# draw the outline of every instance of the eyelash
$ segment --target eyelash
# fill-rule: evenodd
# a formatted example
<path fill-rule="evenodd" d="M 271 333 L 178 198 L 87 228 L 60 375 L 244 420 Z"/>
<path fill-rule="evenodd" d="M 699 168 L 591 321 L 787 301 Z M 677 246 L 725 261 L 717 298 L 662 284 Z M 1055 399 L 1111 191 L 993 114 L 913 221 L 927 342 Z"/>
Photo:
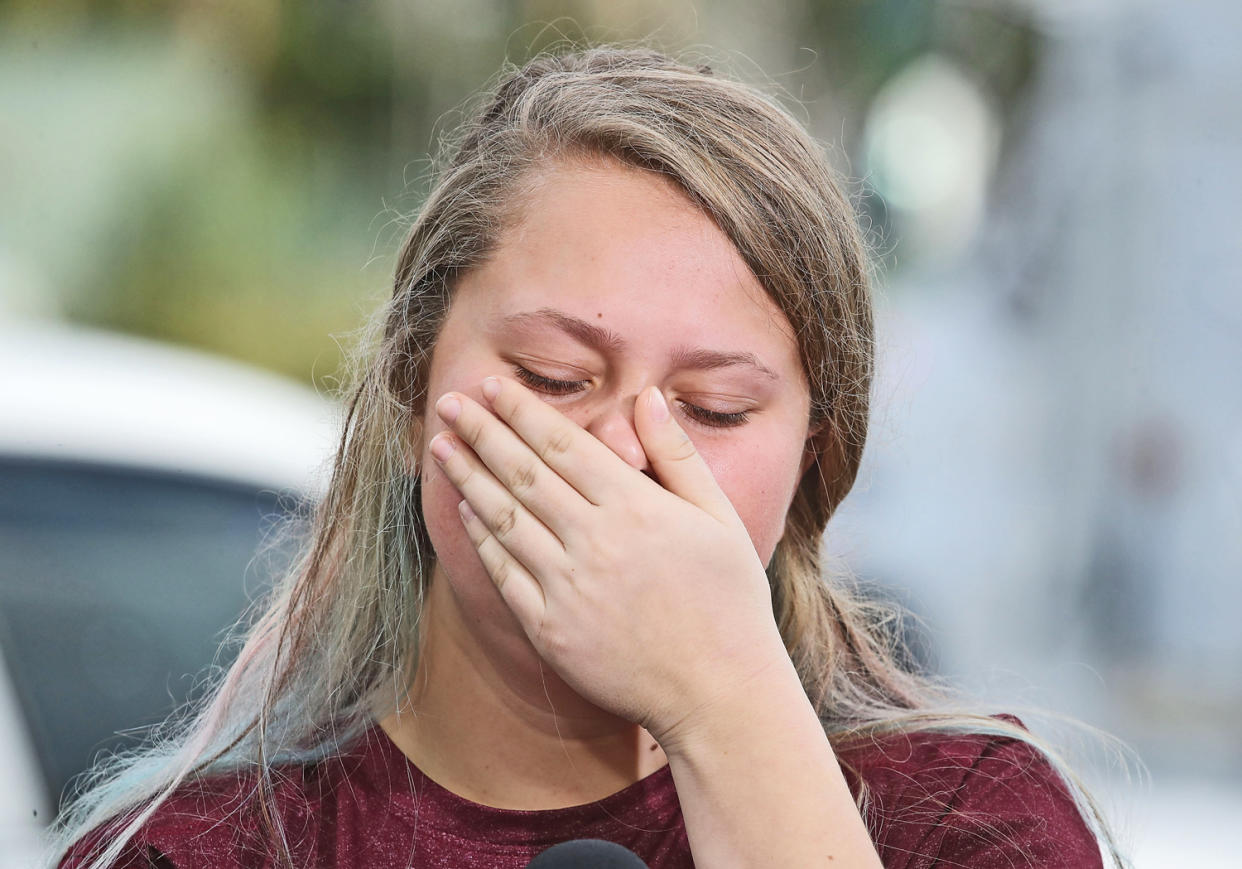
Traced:
<path fill-rule="evenodd" d="M 520 366 L 515 366 L 514 370 L 517 378 L 536 390 L 552 395 L 566 395 L 584 389 L 589 380 L 568 381 L 546 378 Z M 714 411 L 683 402 L 679 402 L 688 414 L 698 422 L 706 426 L 720 428 L 736 426 L 746 423 L 749 417 L 749 411 L 729 413 Z"/>

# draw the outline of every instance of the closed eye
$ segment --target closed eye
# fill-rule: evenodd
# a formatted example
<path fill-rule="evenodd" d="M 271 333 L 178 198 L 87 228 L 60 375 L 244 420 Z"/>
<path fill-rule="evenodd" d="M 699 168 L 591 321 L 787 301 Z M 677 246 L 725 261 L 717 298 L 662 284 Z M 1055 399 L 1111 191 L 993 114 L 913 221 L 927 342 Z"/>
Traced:
<path fill-rule="evenodd" d="M 688 414 L 704 425 L 720 428 L 736 426 L 746 423 L 749 417 L 749 411 L 729 412 L 730 413 L 709 410 L 698 406 L 679 401 L 680 405 L 685 409 Z"/>
<path fill-rule="evenodd" d="M 530 371 L 522 366 L 514 366 L 515 374 L 517 378 L 535 390 L 551 394 L 562 395 L 579 391 L 589 385 L 590 381 L 585 379 L 572 381 L 550 379 Z"/>
<path fill-rule="evenodd" d="M 548 378 L 533 372 L 521 366 L 514 366 L 515 376 L 528 386 L 537 391 L 553 395 L 568 395 L 585 389 L 590 383 L 589 379 L 568 381 Z M 714 428 L 723 428 L 741 425 L 749 420 L 749 411 L 729 412 L 714 411 L 679 400 L 678 403 L 687 415 L 702 425 Z"/>

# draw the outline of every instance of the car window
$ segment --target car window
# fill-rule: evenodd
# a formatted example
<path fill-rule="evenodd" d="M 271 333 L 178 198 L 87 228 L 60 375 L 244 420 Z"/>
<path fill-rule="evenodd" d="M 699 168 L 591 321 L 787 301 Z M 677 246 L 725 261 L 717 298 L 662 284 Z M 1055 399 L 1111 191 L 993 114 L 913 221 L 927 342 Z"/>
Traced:
<path fill-rule="evenodd" d="M 297 506 L 291 498 L 225 481 L 115 467 L 58 462 L 0 459 L 0 642 L 54 805 L 71 777 L 87 768 L 98 751 L 133 746 L 136 740 L 116 733 L 157 722 L 190 696 L 199 675 L 212 663 L 225 632 L 288 556 L 279 548 L 256 560 L 255 553 L 278 518 Z"/>

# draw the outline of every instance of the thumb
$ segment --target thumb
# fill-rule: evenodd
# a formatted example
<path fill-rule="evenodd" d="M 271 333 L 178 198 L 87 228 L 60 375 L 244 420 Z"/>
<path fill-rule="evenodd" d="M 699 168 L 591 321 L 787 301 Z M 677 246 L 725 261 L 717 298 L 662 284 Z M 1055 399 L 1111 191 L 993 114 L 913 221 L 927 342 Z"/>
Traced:
<path fill-rule="evenodd" d="M 736 511 L 720 487 L 691 439 L 672 416 L 662 393 L 658 387 L 652 386 L 639 396 L 635 409 L 635 428 L 646 455 L 659 482 L 669 491 L 694 504 L 722 522 L 731 524 L 738 521 Z"/>

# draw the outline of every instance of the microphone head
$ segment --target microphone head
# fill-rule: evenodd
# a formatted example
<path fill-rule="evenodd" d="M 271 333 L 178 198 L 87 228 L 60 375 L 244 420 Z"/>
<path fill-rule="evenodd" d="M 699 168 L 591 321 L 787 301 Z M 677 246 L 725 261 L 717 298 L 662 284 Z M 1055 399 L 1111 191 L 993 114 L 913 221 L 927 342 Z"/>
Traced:
<path fill-rule="evenodd" d="M 527 865 L 527 869 L 648 869 L 647 864 L 632 851 L 618 844 L 598 839 L 575 839 L 555 845 L 539 854 Z"/>

